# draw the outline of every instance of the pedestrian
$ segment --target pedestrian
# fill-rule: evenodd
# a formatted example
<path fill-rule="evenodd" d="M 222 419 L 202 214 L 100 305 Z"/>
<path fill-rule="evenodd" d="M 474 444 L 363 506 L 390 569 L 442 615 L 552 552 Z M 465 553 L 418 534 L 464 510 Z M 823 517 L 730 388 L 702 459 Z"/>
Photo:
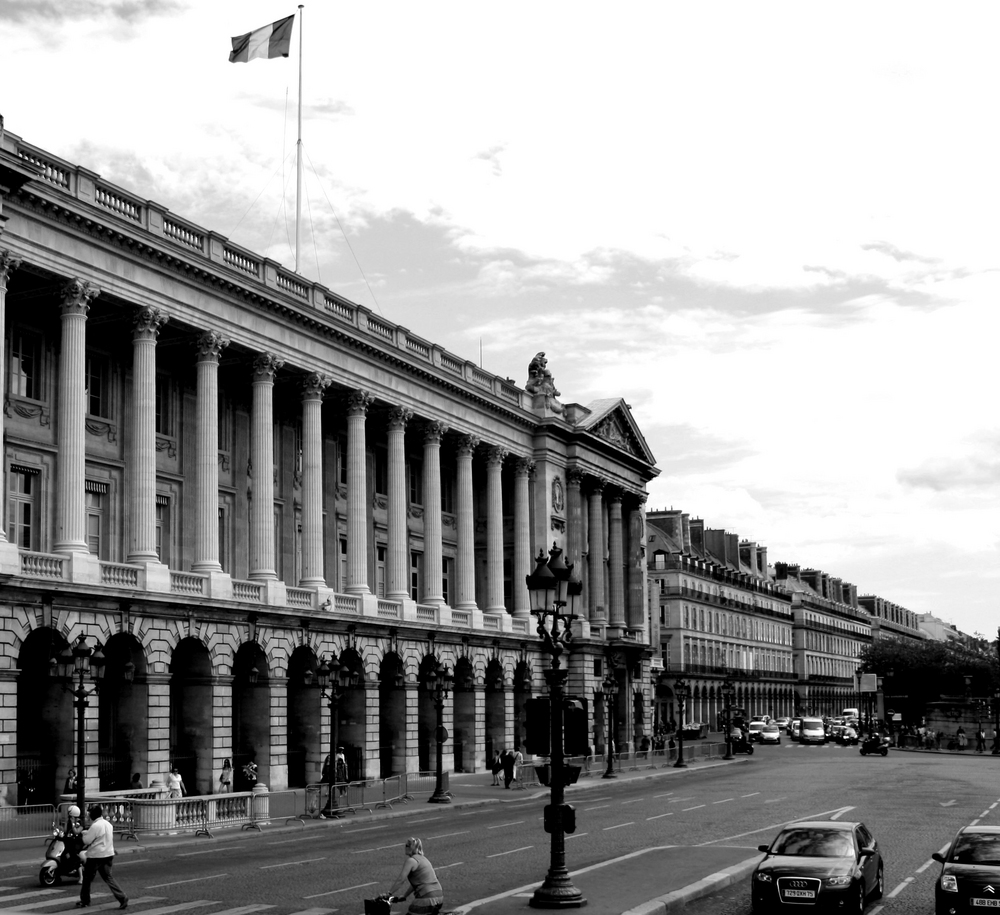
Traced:
<path fill-rule="evenodd" d="M 523 762 L 523 756 L 520 749 L 515 749 L 513 757 L 513 767 L 514 773 L 513 778 L 516 782 L 519 778 Z"/>
<path fill-rule="evenodd" d="M 991 750 L 993 755 L 1000 755 L 1000 736 L 996 727 L 992 728 L 992 743 Z"/>
<path fill-rule="evenodd" d="M 415 897 L 408 909 L 408 915 L 438 915 L 444 903 L 443 889 L 429 860 L 424 856 L 421 840 L 415 837 L 407 838 L 405 846 L 406 859 L 401 871 L 389 893 L 389 900 L 394 901 L 404 901 L 412 893 Z"/>
<path fill-rule="evenodd" d="M 183 780 L 177 768 L 176 764 L 172 764 L 166 778 L 166 786 L 168 790 L 168 798 L 182 798 L 187 792 Z"/>
<path fill-rule="evenodd" d="M 63 794 L 75 795 L 77 788 L 76 769 L 71 767 L 68 772 L 64 785 Z"/>
<path fill-rule="evenodd" d="M 500 786 L 500 780 L 499 775 L 502 768 L 502 751 L 497 750 L 491 764 L 491 770 L 493 778 L 491 786 Z"/>
<path fill-rule="evenodd" d="M 338 790 L 341 796 L 346 795 L 348 788 L 349 777 L 344 748 L 342 746 L 337 748 L 335 760 L 335 776 L 338 786 Z"/>
<path fill-rule="evenodd" d="M 986 747 L 986 736 L 981 724 L 976 734 L 976 752 L 981 753 L 985 751 Z"/>
<path fill-rule="evenodd" d="M 963 727 L 959 726 L 956 736 L 957 736 L 958 747 L 959 751 L 964 751 L 967 745 L 967 739 L 965 731 Z"/>
<path fill-rule="evenodd" d="M 225 758 L 220 772 L 218 793 L 229 793 L 231 789 L 233 770 L 230 758 Z"/>
<path fill-rule="evenodd" d="M 84 868 L 80 899 L 76 904 L 77 908 L 89 907 L 91 900 L 90 890 L 95 874 L 99 873 L 119 904 L 119 909 L 124 910 L 128 907 L 129 898 L 118 884 L 112 873 L 112 866 L 115 853 L 113 842 L 113 828 L 109 822 L 103 818 L 103 810 L 101 805 L 93 805 L 88 810 L 91 820 L 90 826 L 83 832 L 82 841 L 87 853 Z"/>
<path fill-rule="evenodd" d="M 509 789 L 514 776 L 515 758 L 513 753 L 506 748 L 501 755 L 501 759 L 504 776 L 504 787 Z"/>
<path fill-rule="evenodd" d="M 144 788 L 140 773 L 137 772 L 133 774 L 130 784 L 130 790 L 141 790 Z"/>

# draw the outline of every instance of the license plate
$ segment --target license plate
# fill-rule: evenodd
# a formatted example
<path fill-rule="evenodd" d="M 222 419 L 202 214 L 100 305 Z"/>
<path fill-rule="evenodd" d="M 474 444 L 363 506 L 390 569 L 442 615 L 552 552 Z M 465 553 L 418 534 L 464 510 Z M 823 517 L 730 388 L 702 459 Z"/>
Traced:
<path fill-rule="evenodd" d="M 970 900 L 973 907 L 987 907 L 1000 908 L 1000 899 L 988 898 L 973 898 Z"/>
<path fill-rule="evenodd" d="M 786 898 L 806 898 L 810 899 L 815 898 L 815 893 L 809 890 L 791 889 L 787 889 L 783 891 Z M 993 902 L 993 900 L 980 900 L 983 902 Z"/>

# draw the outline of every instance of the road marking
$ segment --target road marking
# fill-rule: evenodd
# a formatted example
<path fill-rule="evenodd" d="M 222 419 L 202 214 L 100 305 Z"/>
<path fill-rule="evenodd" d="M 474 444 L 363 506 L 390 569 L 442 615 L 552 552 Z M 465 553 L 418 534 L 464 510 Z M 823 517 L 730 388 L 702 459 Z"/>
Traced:
<path fill-rule="evenodd" d="M 854 809 L 853 807 L 844 807 L 833 810 L 801 817 L 746 832 L 743 833 L 701 843 L 692 847 L 702 847 L 730 841 L 752 835 L 761 832 L 769 832 L 794 823 L 810 820 L 819 819 L 826 816 L 832 815 L 837 816 Z"/>
<path fill-rule="evenodd" d="M 523 803 L 519 804 L 509 805 L 509 809 L 518 809 L 530 806 L 534 806 L 535 802 L 531 801 L 532 802 Z"/>
<path fill-rule="evenodd" d="M 4 897 L 5 902 L 16 899 L 29 898 L 34 898 L 38 896 L 58 894 L 63 895 L 64 891 L 61 889 L 39 889 L 21 893 L 11 896 Z"/>
<path fill-rule="evenodd" d="M 419 824 L 431 822 L 442 819 L 444 817 L 434 817 L 414 821 L 412 820 L 408 822 L 415 824 Z"/>
<path fill-rule="evenodd" d="M 337 908 L 309 908 L 311 909 L 300 910 L 294 913 L 294 915 L 328 915 L 337 911 Z"/>
<path fill-rule="evenodd" d="M 199 850 L 197 851 L 177 854 L 177 857 L 183 857 L 192 856 L 215 853 L 219 851 L 237 849 L 241 848 L 243 846 L 224 846 L 220 847 L 214 847 L 210 849 Z"/>
<path fill-rule="evenodd" d="M 514 849 L 506 852 L 489 855 L 486 857 L 489 858 L 503 856 L 519 852 L 525 850 L 530 850 L 535 846 L 526 846 L 520 848 Z"/>
<path fill-rule="evenodd" d="M 888 894 L 887 898 L 894 898 L 906 888 L 915 879 L 912 877 L 907 877 L 895 888 Z"/>
<path fill-rule="evenodd" d="M 251 913 L 276 907 L 275 905 L 263 904 L 249 904 L 247 905 L 232 908 L 213 913 L 213 915 L 248 915 Z"/>
<path fill-rule="evenodd" d="M 989 813 L 989 809 L 985 810 L 980 816 L 980 818 L 986 817 Z"/>
<path fill-rule="evenodd" d="M 188 909 L 196 908 L 216 904 L 213 900 L 196 900 L 190 902 L 150 909 L 144 911 L 143 915 L 169 915 L 169 913 L 184 911 Z"/>
<path fill-rule="evenodd" d="M 658 798 L 670 796 L 676 792 L 670 791 L 672 792 L 668 792 L 661 794 L 654 795 L 654 798 Z"/>
<path fill-rule="evenodd" d="M 379 830 L 387 828 L 388 827 L 384 826 L 374 826 L 359 828 L 352 830 L 353 833 L 358 831 L 363 832 Z"/>
<path fill-rule="evenodd" d="M 840 818 L 844 814 L 854 809 L 854 806 L 842 808 L 840 811 L 835 812 L 830 818 L 832 820 L 836 820 Z"/>
<path fill-rule="evenodd" d="M 634 822 L 629 822 L 627 823 L 620 824 L 609 827 L 605 827 L 602 831 L 607 831 L 628 826 L 635 825 Z"/>
<path fill-rule="evenodd" d="M 469 816 L 480 815 L 485 812 L 486 812 L 484 808 L 480 808 L 471 811 L 458 813 L 461 816 Z"/>
<path fill-rule="evenodd" d="M 294 861 L 264 866 L 260 866 L 259 869 L 272 869 L 291 866 L 300 865 L 305 863 L 309 863 L 326 860 L 326 856 L 309 859 L 298 859 Z M 218 915 L 222 915 L 222 913 L 218 913 Z"/>
<path fill-rule="evenodd" d="M 979 822 L 979 818 L 976 818 L 971 821 L 969 825 L 974 826 L 978 824 Z"/>
<path fill-rule="evenodd" d="M 925 871 L 936 863 L 934 859 L 930 859 L 914 872 L 919 874 Z"/>
<path fill-rule="evenodd" d="M 767 799 L 763 802 L 767 804 L 772 803 L 776 803 L 781 801 L 787 799 L 787 796 L 771 799 Z"/>
<path fill-rule="evenodd" d="M 266 845 L 277 845 L 292 844 L 307 841 L 315 841 L 315 837 L 310 836 L 300 836 L 295 838 L 277 841 L 267 842 Z M 205 852 L 197 852 L 197 854 L 207 853 Z"/>
<path fill-rule="evenodd" d="M 563 838 L 568 841 L 568 840 L 578 838 L 588 835 L 590 833 L 573 833 L 575 834 L 567 835 Z"/>
<path fill-rule="evenodd" d="M 22 904 L 9 908 L 0 908 L 0 912 L 18 912 L 38 909 L 46 907 L 65 904 L 67 900 L 65 895 L 60 895 L 54 898 L 50 898 L 41 902 Z M 148 896 L 130 898 L 130 904 L 142 904 L 150 902 L 157 902 L 161 901 L 166 897 Z M 95 893 L 94 898 L 109 895 L 105 893 Z"/>
<path fill-rule="evenodd" d="M 725 799 L 714 802 L 713 801 L 713 805 L 721 804 L 733 801 L 735 799 L 733 798 L 727 798 Z"/>
<path fill-rule="evenodd" d="M 760 792 L 754 792 L 747 794 L 741 795 L 741 798 L 747 798 L 755 796 L 759 796 Z"/>
<path fill-rule="evenodd" d="M 610 806 L 606 804 L 604 805 L 600 805 L 593 807 L 584 808 L 584 812 L 599 809 L 604 809 Z"/>
<path fill-rule="evenodd" d="M 468 831 L 461 831 L 457 832 L 428 837 L 428 841 L 461 835 L 468 834 Z"/>
<path fill-rule="evenodd" d="M 149 885 L 144 888 L 148 889 L 159 888 L 164 887 L 185 884 L 202 880 L 216 879 L 231 876 L 227 873 L 222 874 L 212 875 L 204 877 L 195 878 L 154 885 Z"/>
<path fill-rule="evenodd" d="M 599 797 L 591 798 L 591 800 L 596 801 L 611 800 L 614 798 L 611 796 L 603 796 Z"/>
<path fill-rule="evenodd" d="M 499 824 L 492 826 L 486 827 L 489 829 L 504 828 L 515 825 L 523 825 L 524 821 L 510 822 L 512 823 Z"/>
<path fill-rule="evenodd" d="M 684 808 L 683 807 L 682 812 L 684 812 L 696 809 L 702 808 L 707 805 L 703 804 L 699 804 L 688 808 Z"/>
<path fill-rule="evenodd" d="M 647 817 L 647 821 L 649 820 L 653 820 L 664 817 L 673 815 L 675 814 L 671 812 L 658 815 L 649 817 Z"/>
<path fill-rule="evenodd" d="M 954 798 L 946 802 L 939 802 L 941 807 L 947 807 L 955 805 L 957 802 Z"/>
<path fill-rule="evenodd" d="M 688 796 L 686 797 L 672 798 L 668 803 L 684 802 L 689 800 L 694 799 L 694 796 Z"/>
<path fill-rule="evenodd" d="M 442 870 L 462 865 L 465 862 L 455 862 L 450 864 L 446 865 L 435 866 L 435 871 Z"/>
<path fill-rule="evenodd" d="M 623 801 L 622 800 L 622 805 L 645 801 L 645 797 Z"/>
<path fill-rule="evenodd" d="M 375 881 L 322 893 L 305 896 L 302 898 L 307 899 L 318 898 L 341 893 L 371 886 L 376 885 Z"/>

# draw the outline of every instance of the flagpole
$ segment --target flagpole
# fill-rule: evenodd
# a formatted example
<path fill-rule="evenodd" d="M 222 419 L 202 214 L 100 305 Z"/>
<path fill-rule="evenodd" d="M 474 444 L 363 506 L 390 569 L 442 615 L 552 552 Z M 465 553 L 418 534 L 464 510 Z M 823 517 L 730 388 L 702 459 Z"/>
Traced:
<path fill-rule="evenodd" d="M 296 189 L 295 232 L 295 273 L 299 274 L 300 256 L 300 232 L 302 185 L 302 64 L 303 32 L 302 21 L 304 5 L 298 4 L 300 28 L 299 68 L 298 81 L 298 129 L 296 149 Z"/>

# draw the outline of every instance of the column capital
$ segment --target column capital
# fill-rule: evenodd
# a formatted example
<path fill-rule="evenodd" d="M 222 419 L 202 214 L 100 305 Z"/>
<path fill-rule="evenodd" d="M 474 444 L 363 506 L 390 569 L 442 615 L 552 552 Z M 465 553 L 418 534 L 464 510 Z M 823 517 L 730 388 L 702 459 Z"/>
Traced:
<path fill-rule="evenodd" d="M 617 487 L 609 486 L 607 494 L 608 498 L 611 503 L 620 507 L 623 501 L 624 494 L 622 490 Z"/>
<path fill-rule="evenodd" d="M 65 285 L 61 292 L 63 298 L 62 305 L 62 314 L 79 314 L 86 315 L 89 311 L 91 301 L 99 295 L 101 291 L 99 287 L 79 278 L 74 278 Z"/>
<path fill-rule="evenodd" d="M 318 373 L 311 373 L 304 378 L 302 382 L 302 394 L 303 400 L 321 399 L 325 391 L 332 384 L 332 377 Z"/>
<path fill-rule="evenodd" d="M 585 477 L 585 475 L 582 469 L 576 466 L 566 467 L 566 478 L 568 486 L 573 486 L 580 487 Z"/>
<path fill-rule="evenodd" d="M 21 258 L 14 256 L 7 248 L 0 250 L 0 291 L 5 291 L 7 281 L 11 273 L 18 269 L 22 262 Z"/>
<path fill-rule="evenodd" d="M 215 331 L 205 331 L 197 337 L 195 344 L 196 351 L 199 361 L 218 361 L 221 355 L 222 350 L 230 344 L 230 339 Z"/>
<path fill-rule="evenodd" d="M 369 407 L 374 401 L 374 396 L 367 391 L 359 389 L 346 394 L 347 412 L 349 416 L 366 415 Z"/>
<path fill-rule="evenodd" d="M 502 466 L 504 460 L 509 452 L 501 446 L 488 446 L 487 451 L 486 462 L 488 466 L 494 466 L 498 465 Z"/>
<path fill-rule="evenodd" d="M 412 418 L 413 412 L 405 407 L 399 406 L 392 406 L 389 411 L 388 426 L 390 430 L 395 429 L 404 429 Z"/>
<path fill-rule="evenodd" d="M 169 322 L 169 316 L 160 309 L 150 306 L 143 306 L 136 309 L 133 319 L 134 328 L 133 335 L 133 341 L 150 340 L 155 341 L 162 326 Z"/>
<path fill-rule="evenodd" d="M 609 484 L 608 480 L 604 478 L 596 476 L 590 476 L 589 481 L 590 489 L 592 493 L 602 493 Z"/>
<path fill-rule="evenodd" d="M 476 436 L 468 434 L 459 435 L 457 449 L 458 453 L 463 455 L 467 453 L 470 457 L 479 445 L 481 440 Z"/>
<path fill-rule="evenodd" d="M 253 368 L 254 380 L 273 381 L 275 373 L 284 365 L 284 360 L 271 353 L 264 352 L 257 355 L 253 361 Z"/>
<path fill-rule="evenodd" d="M 448 426 L 442 422 L 434 420 L 427 423 L 424 427 L 424 444 L 440 444 L 444 436 L 448 431 Z"/>
<path fill-rule="evenodd" d="M 534 472 L 536 465 L 532 459 L 518 455 L 514 462 L 515 476 L 529 476 Z"/>

